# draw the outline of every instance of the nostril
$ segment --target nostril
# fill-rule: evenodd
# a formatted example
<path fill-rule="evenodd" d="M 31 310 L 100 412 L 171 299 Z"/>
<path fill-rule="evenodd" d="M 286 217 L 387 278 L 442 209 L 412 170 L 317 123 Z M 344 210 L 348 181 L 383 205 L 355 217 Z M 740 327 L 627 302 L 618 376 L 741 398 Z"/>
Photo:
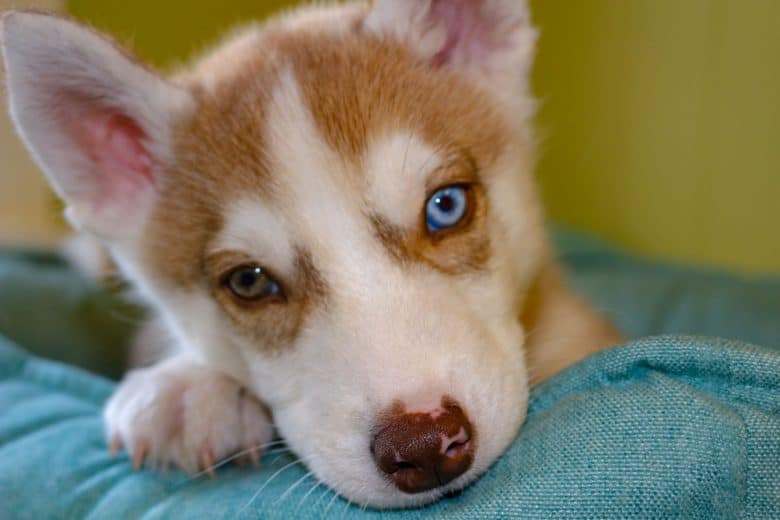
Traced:
<path fill-rule="evenodd" d="M 414 470 L 419 468 L 414 464 L 409 462 L 403 461 L 397 463 L 396 467 L 396 471 L 405 470 Z"/>
<path fill-rule="evenodd" d="M 464 454 L 468 451 L 469 445 L 470 440 L 463 441 L 457 440 L 452 442 L 451 442 L 445 451 L 445 455 L 450 458 L 454 458 Z"/>
<path fill-rule="evenodd" d="M 450 458 L 456 458 L 467 452 L 470 446 L 471 438 L 471 432 L 463 426 L 461 426 L 456 435 L 447 437 L 448 436 L 442 436 L 442 454 Z"/>

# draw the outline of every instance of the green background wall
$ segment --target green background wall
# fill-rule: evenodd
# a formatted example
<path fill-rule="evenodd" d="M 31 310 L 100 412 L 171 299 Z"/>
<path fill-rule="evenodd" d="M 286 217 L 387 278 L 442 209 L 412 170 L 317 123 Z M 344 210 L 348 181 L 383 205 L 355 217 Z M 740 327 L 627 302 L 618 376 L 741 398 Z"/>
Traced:
<path fill-rule="evenodd" d="M 589 230 L 642 254 L 700 264 L 724 266 L 750 272 L 780 272 L 780 13 L 780 0 L 537 0 L 532 2 L 536 24 L 543 29 L 534 81 L 537 94 L 543 102 L 537 125 L 544 139 L 538 176 L 552 218 Z M 157 65 L 170 66 L 184 60 L 238 21 L 261 17 L 293 1 L 232 0 L 223 2 L 182 0 L 115 2 L 100 0 L 71 0 L 68 7 L 73 14 L 111 31 Z"/>

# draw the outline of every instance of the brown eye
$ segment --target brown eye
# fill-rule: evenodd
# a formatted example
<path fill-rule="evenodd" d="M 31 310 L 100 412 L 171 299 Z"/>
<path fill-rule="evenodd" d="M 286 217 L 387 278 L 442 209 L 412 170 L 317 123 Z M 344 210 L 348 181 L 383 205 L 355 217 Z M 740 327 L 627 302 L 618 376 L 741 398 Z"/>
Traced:
<path fill-rule="evenodd" d="M 225 278 L 224 285 L 232 292 L 234 296 L 243 301 L 253 303 L 267 300 L 284 301 L 284 295 L 280 285 L 274 280 L 259 266 L 242 266 L 230 272 Z"/>

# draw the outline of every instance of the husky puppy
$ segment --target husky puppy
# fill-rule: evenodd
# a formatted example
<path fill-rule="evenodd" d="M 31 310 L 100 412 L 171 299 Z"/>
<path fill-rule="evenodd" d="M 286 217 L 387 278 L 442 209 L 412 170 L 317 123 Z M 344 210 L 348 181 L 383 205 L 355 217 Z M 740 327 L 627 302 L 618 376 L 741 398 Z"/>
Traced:
<path fill-rule="evenodd" d="M 612 327 L 566 288 L 547 237 L 533 172 L 535 158 L 529 76 L 536 37 L 524 0 L 377 0 L 302 8 L 236 33 L 185 70 L 169 77 L 160 76 L 109 39 L 71 20 L 39 13 L 12 11 L 2 16 L 2 43 L 11 113 L 21 137 L 67 207 L 67 217 L 76 229 L 102 242 L 124 275 L 156 313 L 153 326 L 139 336 L 139 349 L 166 353 L 156 364 L 129 372 L 104 410 L 108 438 L 114 449 L 127 448 L 136 464 L 174 465 L 192 472 L 246 449 L 253 454 L 272 438 L 272 426 L 318 478 L 351 501 L 375 507 L 408 507 L 429 503 L 472 482 L 508 448 L 525 418 L 529 386 L 599 349 L 620 341 Z"/>

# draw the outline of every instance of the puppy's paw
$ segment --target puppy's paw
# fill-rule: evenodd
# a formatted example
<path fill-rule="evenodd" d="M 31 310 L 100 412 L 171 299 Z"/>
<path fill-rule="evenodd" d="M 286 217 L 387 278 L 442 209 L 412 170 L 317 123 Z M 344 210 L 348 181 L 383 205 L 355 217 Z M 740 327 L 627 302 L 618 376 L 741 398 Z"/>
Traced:
<path fill-rule="evenodd" d="M 202 469 L 211 474 L 215 463 L 240 452 L 257 464 L 262 446 L 270 441 L 272 436 L 272 424 L 264 407 L 229 377 L 204 367 L 178 360 L 170 360 L 158 366 L 130 372 L 109 401 L 104 411 L 104 421 L 112 452 L 123 446 L 131 453 L 134 467 L 139 469 L 145 461 L 156 467 L 166 468 L 175 465 L 190 473 L 195 473 Z"/>

